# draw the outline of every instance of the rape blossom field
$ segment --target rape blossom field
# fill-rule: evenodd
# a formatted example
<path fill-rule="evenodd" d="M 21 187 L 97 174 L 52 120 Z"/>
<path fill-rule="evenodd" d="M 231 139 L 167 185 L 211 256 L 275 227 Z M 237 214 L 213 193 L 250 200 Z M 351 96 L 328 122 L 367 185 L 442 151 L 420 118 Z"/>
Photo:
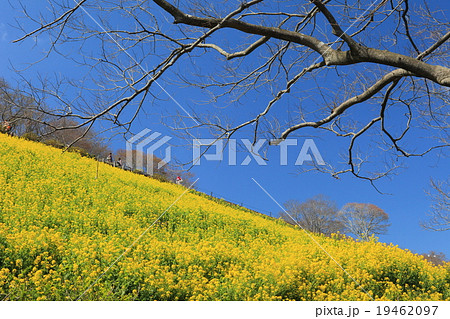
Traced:
<path fill-rule="evenodd" d="M 419 256 L 395 246 L 374 242 L 356 242 L 349 238 L 312 235 L 347 271 L 363 287 L 367 294 L 350 278 L 301 230 L 282 221 L 209 199 L 196 191 L 189 191 L 90 289 L 85 291 L 125 250 L 132 243 L 187 189 L 182 186 L 166 183 L 118 169 L 74 153 L 63 153 L 59 150 L 40 144 L 0 134 L 0 300 L 75 300 L 82 294 L 82 300 L 370 300 L 369 294 L 376 300 L 450 300 L 450 266 L 434 266 Z"/>

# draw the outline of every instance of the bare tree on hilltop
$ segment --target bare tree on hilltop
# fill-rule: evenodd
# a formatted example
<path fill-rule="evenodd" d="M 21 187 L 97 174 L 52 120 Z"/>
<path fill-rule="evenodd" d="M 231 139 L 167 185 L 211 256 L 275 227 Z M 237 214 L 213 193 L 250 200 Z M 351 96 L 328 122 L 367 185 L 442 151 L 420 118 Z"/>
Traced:
<path fill-rule="evenodd" d="M 444 265 L 448 262 L 444 253 L 440 252 L 437 252 L 432 250 L 427 253 L 424 253 L 420 255 L 424 257 L 424 259 L 438 266 Z"/>
<path fill-rule="evenodd" d="M 9 122 L 13 128 L 12 133 L 20 136 L 26 133 L 32 133 L 38 135 L 42 134 L 46 128 L 40 124 L 50 116 L 46 115 L 46 110 L 42 108 L 34 98 L 19 88 L 12 87 L 5 79 L 0 78 L 0 122 Z"/>
<path fill-rule="evenodd" d="M 342 223 L 344 228 L 347 233 L 355 235 L 358 238 L 367 242 L 373 235 L 385 234 L 390 224 L 388 223 L 389 217 L 387 213 L 376 205 L 363 203 L 349 203 L 344 206 L 339 213 L 339 218 Z"/>
<path fill-rule="evenodd" d="M 323 195 L 318 195 L 302 203 L 301 203 L 296 200 L 289 200 L 284 205 L 286 212 L 281 212 L 280 217 L 287 222 L 294 225 L 299 225 L 304 229 L 315 233 L 319 233 L 329 235 L 343 230 L 343 226 L 338 217 L 338 210 L 336 204 L 325 196 Z"/>
<path fill-rule="evenodd" d="M 162 99 L 173 99 L 166 94 L 180 88 L 179 96 L 183 96 L 183 87 L 188 86 L 194 89 L 192 97 L 207 96 L 207 101 L 179 99 L 180 113 L 175 116 L 172 125 L 188 134 L 195 134 L 197 129 L 205 127 L 217 138 L 226 139 L 241 130 L 255 141 L 262 137 L 271 139 L 274 145 L 300 132 L 320 132 L 331 141 L 342 139 L 349 145 L 343 150 L 344 162 L 340 164 L 314 167 L 335 177 L 348 174 L 373 181 L 387 175 L 399 166 L 398 157 L 420 156 L 449 147 L 448 107 L 449 103 L 450 71 L 448 67 L 450 30 L 448 19 L 442 11 L 423 0 L 337 1 L 324 0 L 282 1 L 212 1 L 200 0 L 182 1 L 148 0 L 72 1 L 48 0 L 49 5 L 40 12 L 28 12 L 25 5 L 18 7 L 27 19 L 20 20 L 23 34 L 16 42 L 44 36 L 51 40 L 45 56 L 54 57 L 56 53 L 71 63 L 78 63 L 86 73 L 81 79 L 57 78 L 53 81 L 44 81 L 36 94 L 54 101 L 52 111 L 54 115 L 78 120 L 76 127 L 91 128 L 94 122 L 101 119 L 128 130 L 135 119 L 147 112 Z M 369 157 L 376 157 L 377 169 L 370 164 Z M 422 143 L 417 147 L 416 140 L 421 137 Z M 436 6 L 445 6 L 445 0 Z"/>
<path fill-rule="evenodd" d="M 39 140 L 55 146 L 63 148 L 69 145 L 76 147 L 87 154 L 101 157 L 105 157 L 109 150 L 107 146 L 94 129 L 87 132 L 81 128 L 72 128 L 78 126 L 79 123 L 66 117 L 59 117 L 52 114 L 51 110 L 43 103 L 19 87 L 14 87 L 5 80 L 0 78 L 0 124 L 7 123 L 12 127 L 11 134 L 34 140 Z M 69 127 L 73 129 L 64 129 Z"/>

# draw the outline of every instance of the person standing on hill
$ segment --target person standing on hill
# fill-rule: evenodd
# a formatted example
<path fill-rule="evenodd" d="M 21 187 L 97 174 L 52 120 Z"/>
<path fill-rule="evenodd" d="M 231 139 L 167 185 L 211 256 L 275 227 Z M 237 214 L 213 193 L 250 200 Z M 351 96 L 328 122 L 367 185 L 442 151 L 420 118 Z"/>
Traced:
<path fill-rule="evenodd" d="M 182 179 L 180 176 L 177 176 L 176 180 L 176 184 L 181 184 L 183 180 Z"/>
<path fill-rule="evenodd" d="M 116 166 L 122 168 L 123 168 L 123 164 L 121 158 L 118 158 L 117 163 L 116 161 Z"/>
<path fill-rule="evenodd" d="M 114 162 L 113 161 L 113 157 L 112 153 L 109 153 L 109 154 L 106 159 L 107 163 L 111 164 L 112 166 Z"/>

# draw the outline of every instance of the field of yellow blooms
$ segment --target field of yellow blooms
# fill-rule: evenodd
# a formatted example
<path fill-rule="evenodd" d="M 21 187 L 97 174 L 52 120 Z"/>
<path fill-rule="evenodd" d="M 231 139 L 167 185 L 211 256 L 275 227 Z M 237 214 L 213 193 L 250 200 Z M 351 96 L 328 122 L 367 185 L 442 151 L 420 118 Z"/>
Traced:
<path fill-rule="evenodd" d="M 39 144 L 0 134 L 0 300 L 76 300 L 141 233 L 187 189 L 181 186 L 157 181 L 100 163 L 98 180 L 96 161 Z M 370 300 L 369 296 L 350 278 L 303 232 L 280 221 L 209 199 L 193 191 L 189 191 L 90 289 L 82 296 L 81 300 Z M 434 266 L 418 256 L 396 247 L 374 242 L 357 243 L 352 240 L 313 236 L 359 283 L 376 300 L 450 300 L 450 268 Z"/>

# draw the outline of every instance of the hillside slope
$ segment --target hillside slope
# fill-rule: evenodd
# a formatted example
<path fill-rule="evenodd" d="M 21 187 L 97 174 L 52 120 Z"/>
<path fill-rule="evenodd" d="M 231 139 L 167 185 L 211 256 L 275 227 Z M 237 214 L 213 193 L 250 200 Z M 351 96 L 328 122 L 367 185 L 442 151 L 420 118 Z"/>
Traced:
<path fill-rule="evenodd" d="M 161 182 L 102 164 L 98 166 L 100 178 L 96 179 L 97 162 L 39 144 L 0 134 L 0 299 L 17 300 L 74 300 L 88 288 L 105 269 L 187 189 L 181 186 Z M 215 202 L 189 191 L 152 228 L 83 296 L 82 300 L 369 300 L 368 296 L 303 232 L 282 222 L 240 209 Z M 359 243 L 349 240 L 314 236 L 316 240 L 377 300 L 450 300 L 450 271 L 442 267 L 436 267 L 410 252 L 379 243 Z"/>

